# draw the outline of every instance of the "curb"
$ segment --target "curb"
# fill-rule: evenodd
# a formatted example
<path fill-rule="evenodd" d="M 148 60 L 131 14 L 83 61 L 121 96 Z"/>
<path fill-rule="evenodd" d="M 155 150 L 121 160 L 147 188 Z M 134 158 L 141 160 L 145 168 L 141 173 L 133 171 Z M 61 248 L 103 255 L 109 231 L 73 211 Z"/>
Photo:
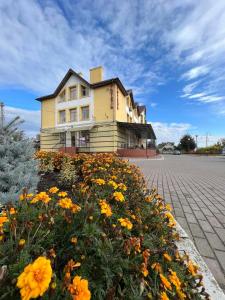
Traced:
<path fill-rule="evenodd" d="M 176 229 L 180 236 L 180 241 L 176 242 L 177 248 L 178 246 L 178 251 L 183 254 L 184 250 L 188 254 L 192 261 L 193 261 L 199 266 L 199 270 L 203 276 L 203 282 L 206 292 L 210 295 L 210 299 L 213 300 L 225 300 L 225 295 L 223 291 L 220 287 L 215 278 L 211 272 L 193 243 L 190 239 L 186 232 L 183 229 L 178 223 L 176 220 Z"/>

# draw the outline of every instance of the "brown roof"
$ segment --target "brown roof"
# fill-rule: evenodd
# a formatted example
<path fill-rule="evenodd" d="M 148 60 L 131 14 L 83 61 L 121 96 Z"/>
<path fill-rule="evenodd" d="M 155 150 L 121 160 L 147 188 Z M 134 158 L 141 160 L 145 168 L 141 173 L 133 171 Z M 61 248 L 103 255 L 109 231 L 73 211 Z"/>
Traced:
<path fill-rule="evenodd" d="M 82 77 L 72 69 L 69 69 L 68 71 L 56 89 L 53 93 L 48 95 L 37 98 L 35 99 L 38 101 L 54 98 L 57 96 L 60 91 L 64 86 L 71 75 L 75 75 L 76 76 L 85 83 L 85 84 L 94 89 L 100 87 L 105 86 L 110 84 L 115 83 L 117 84 L 121 91 L 125 96 L 128 95 L 128 94 L 122 83 L 119 78 L 114 78 L 102 81 L 92 84 L 91 84 Z"/>

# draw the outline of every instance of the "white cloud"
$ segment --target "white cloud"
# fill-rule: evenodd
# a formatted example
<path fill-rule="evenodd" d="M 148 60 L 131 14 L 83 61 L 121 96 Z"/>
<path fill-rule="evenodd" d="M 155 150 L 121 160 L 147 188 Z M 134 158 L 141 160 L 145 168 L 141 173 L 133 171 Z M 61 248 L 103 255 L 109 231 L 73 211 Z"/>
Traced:
<path fill-rule="evenodd" d="M 157 143 L 166 142 L 171 142 L 178 143 L 180 139 L 183 135 L 187 133 L 192 129 L 192 125 L 187 123 L 169 123 L 155 122 L 151 122 L 151 124 L 154 130 L 157 137 Z"/>
<path fill-rule="evenodd" d="M 40 132 L 40 124 L 41 120 L 40 111 L 23 109 L 14 107 L 6 106 L 5 109 L 5 116 L 6 122 L 7 122 L 18 116 L 23 120 L 24 120 L 24 122 L 21 126 L 21 128 L 29 137 L 33 137 Z"/>
<path fill-rule="evenodd" d="M 193 68 L 188 71 L 185 73 L 184 73 L 182 77 L 185 79 L 190 80 L 198 78 L 200 76 L 202 76 L 208 74 L 209 70 L 210 69 L 206 66 L 199 66 L 194 68 Z"/>

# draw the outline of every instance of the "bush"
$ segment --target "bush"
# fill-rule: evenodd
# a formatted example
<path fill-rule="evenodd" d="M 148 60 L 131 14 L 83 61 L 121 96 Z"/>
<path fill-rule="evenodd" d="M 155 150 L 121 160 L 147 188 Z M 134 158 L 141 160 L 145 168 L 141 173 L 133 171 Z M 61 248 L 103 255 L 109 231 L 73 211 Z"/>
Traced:
<path fill-rule="evenodd" d="M 36 298 L 41 295 L 45 299 L 65 299 L 86 300 L 91 299 L 136 299 L 202 299 L 204 291 L 201 287 L 202 276 L 197 273 L 197 268 L 186 255 L 181 256 L 177 250 L 175 242 L 179 237 L 175 229 L 175 221 L 160 195 L 154 190 L 150 192 L 146 188 L 144 179 L 138 168 L 112 155 L 102 154 L 98 155 L 77 155 L 71 158 L 76 166 L 80 179 L 74 186 L 70 188 L 71 197 L 68 197 L 67 192 L 61 192 L 55 187 L 35 195 L 23 194 L 15 206 L 7 205 L 0 218 L 1 238 L 0 265 L 2 266 L 0 284 L 0 299 L 18 299 L 21 292 L 22 299 Z M 57 170 L 63 169 L 64 159 L 60 159 L 61 165 L 57 164 Z M 50 160 L 55 160 L 53 153 Z M 44 159 L 46 163 L 46 153 Z"/>
<path fill-rule="evenodd" d="M 212 146 L 199 148 L 196 150 L 196 154 L 221 154 L 222 150 L 222 146 L 217 144 Z"/>

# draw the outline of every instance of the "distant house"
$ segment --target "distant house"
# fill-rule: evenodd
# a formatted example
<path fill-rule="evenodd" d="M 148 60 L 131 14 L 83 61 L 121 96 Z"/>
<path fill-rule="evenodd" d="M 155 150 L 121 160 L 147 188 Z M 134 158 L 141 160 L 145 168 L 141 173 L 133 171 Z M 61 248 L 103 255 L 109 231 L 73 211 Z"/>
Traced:
<path fill-rule="evenodd" d="M 74 153 L 83 152 L 116 152 L 125 156 L 129 155 L 127 149 L 133 149 L 133 154 L 135 153 L 134 149 L 144 150 L 149 140 L 155 141 L 156 137 L 151 125 L 146 122 L 146 107 L 135 103 L 132 90 L 126 90 L 119 78 L 114 78 L 103 81 L 103 70 L 101 66 L 90 70 L 90 82 L 86 81 L 81 75 L 70 69 L 67 73 L 56 89 L 52 94 L 35 99 L 41 102 L 41 123 L 40 146 L 42 150 L 51 151 L 63 150 Z"/>
<path fill-rule="evenodd" d="M 159 149 L 159 152 L 165 154 L 172 154 L 174 152 L 175 148 L 174 143 L 167 143 L 167 144 L 163 146 L 163 147 Z"/>

